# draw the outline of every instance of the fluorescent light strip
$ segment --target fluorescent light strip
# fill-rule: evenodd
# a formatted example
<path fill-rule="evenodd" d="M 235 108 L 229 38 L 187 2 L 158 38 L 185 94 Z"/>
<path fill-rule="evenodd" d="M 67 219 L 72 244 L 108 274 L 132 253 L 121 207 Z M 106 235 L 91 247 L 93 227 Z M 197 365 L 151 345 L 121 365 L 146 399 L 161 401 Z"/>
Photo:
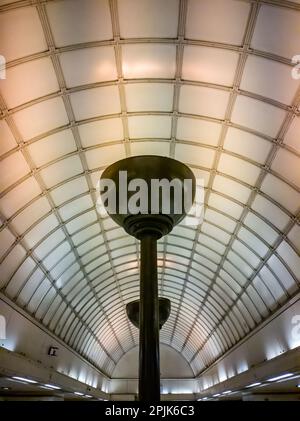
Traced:
<path fill-rule="evenodd" d="M 74 392 L 74 394 L 80 396 L 84 396 L 84 394 L 80 392 Z"/>
<path fill-rule="evenodd" d="M 230 390 L 226 391 L 223 392 L 224 395 L 232 393 L 232 391 Z"/>
<path fill-rule="evenodd" d="M 285 374 L 271 378 L 267 380 L 267 381 L 271 382 L 287 378 L 293 376 L 293 373 L 287 373 Z"/>
<path fill-rule="evenodd" d="M 45 384 L 45 386 L 49 388 L 54 389 L 60 390 L 61 388 L 57 386 L 50 384 Z"/>
<path fill-rule="evenodd" d="M 221 395 L 218 393 L 216 394 L 214 394 L 213 397 L 217 397 Z"/>
<path fill-rule="evenodd" d="M 29 379 L 17 376 L 14 376 L 11 378 L 16 380 L 25 382 L 34 384 L 38 383 L 36 381 Z"/>
<path fill-rule="evenodd" d="M 245 387 L 248 388 L 255 387 L 261 385 L 261 382 L 255 382 L 257 383 L 253 383 Z"/>

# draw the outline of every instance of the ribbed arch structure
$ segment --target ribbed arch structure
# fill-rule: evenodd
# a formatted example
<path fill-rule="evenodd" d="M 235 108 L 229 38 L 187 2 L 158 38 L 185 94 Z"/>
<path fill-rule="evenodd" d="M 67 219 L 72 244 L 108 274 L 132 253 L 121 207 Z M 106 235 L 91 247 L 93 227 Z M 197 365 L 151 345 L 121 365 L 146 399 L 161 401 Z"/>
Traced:
<path fill-rule="evenodd" d="M 180 0 L 84 0 L 11 2 L 2 0 L 0 4 L 0 52 L 7 61 L 6 80 L 0 80 L 1 186 L 0 291 L 105 373 L 111 375 L 119 359 L 138 343 L 138 331 L 126 319 L 125 304 L 139 296 L 139 244 L 107 217 L 101 217 L 97 211 L 97 180 L 106 166 L 122 158 L 142 154 L 154 154 L 173 157 L 189 165 L 205 184 L 205 220 L 197 228 L 180 225 L 158 243 L 159 293 L 172 301 L 171 316 L 161 331 L 160 341 L 181 352 L 196 375 L 244 337 L 299 291 L 300 265 L 299 207 L 300 203 L 300 99 L 299 80 L 292 77 L 292 57 L 300 52 L 300 5 L 298 1 Z"/>

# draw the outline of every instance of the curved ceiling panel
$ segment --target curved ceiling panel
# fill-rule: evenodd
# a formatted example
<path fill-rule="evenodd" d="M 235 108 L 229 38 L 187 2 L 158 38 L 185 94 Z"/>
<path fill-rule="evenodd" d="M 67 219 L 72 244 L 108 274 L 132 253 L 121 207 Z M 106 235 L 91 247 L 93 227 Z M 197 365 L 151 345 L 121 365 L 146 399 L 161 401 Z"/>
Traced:
<path fill-rule="evenodd" d="M 108 218 L 100 216 L 97 210 L 97 180 L 105 167 L 118 159 L 138 154 L 155 154 L 173 157 L 186 163 L 205 181 L 205 211 L 203 223 L 195 228 L 180 225 L 158 243 L 159 293 L 172 301 L 171 316 L 161 331 L 161 341 L 173 347 L 185 357 L 196 375 L 262 322 L 299 290 L 300 270 L 299 214 L 300 196 L 300 81 L 292 78 L 292 56 L 300 51 L 300 6 L 297 2 L 275 1 L 201 0 L 150 0 L 84 0 L 7 2 L 0 2 L 0 52 L 7 60 L 6 79 L 0 81 L 1 182 L 0 287 L 2 292 L 109 376 L 119 359 L 138 342 L 138 331 L 126 320 L 125 305 L 139 295 L 139 246 Z"/>

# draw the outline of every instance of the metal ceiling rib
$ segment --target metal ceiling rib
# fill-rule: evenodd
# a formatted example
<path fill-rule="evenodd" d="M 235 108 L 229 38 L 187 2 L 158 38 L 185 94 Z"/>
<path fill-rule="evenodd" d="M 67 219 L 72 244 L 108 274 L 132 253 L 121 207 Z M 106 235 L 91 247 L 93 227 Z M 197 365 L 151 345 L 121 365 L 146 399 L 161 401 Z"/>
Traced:
<path fill-rule="evenodd" d="M 1 210 L 1 232 L 7 241 L 0 259 L 1 270 L 10 274 L 1 281 L 1 291 L 31 314 L 88 360 L 110 376 L 121 355 L 137 345 L 138 333 L 126 317 L 125 304 L 138 296 L 139 247 L 136 241 L 129 238 L 108 219 L 101 217 L 96 210 L 97 193 L 94 180 L 107 165 L 90 166 L 86 153 L 111 150 L 110 162 L 115 161 L 114 146 L 124 148 L 124 156 L 131 156 L 133 146 L 153 141 L 168 147 L 170 157 L 185 160 L 185 154 L 178 156 L 177 146 L 199 148 L 199 154 L 208 150 L 214 154 L 212 164 L 188 163 L 194 169 L 208 174 L 205 190 L 205 210 L 215 216 L 204 215 L 204 222 L 196 229 L 181 226 L 158 243 L 160 294 L 171 299 L 173 307 L 170 318 L 161 332 L 161 341 L 175 347 L 186 359 L 196 375 L 260 323 L 299 289 L 299 249 L 292 233 L 299 225 L 299 204 L 295 211 L 262 187 L 266 177 L 271 175 L 285 183 L 296 195 L 300 193 L 300 185 L 272 167 L 278 152 L 285 151 L 299 160 L 300 152 L 284 141 L 295 118 L 299 118 L 300 86 L 290 105 L 240 87 L 248 57 L 257 57 L 291 67 L 291 61 L 286 57 L 252 48 L 251 41 L 262 4 L 300 12 L 300 4 L 284 1 L 241 1 L 251 6 L 241 45 L 186 38 L 188 0 L 178 1 L 177 38 L 122 38 L 120 34 L 120 19 L 117 0 L 99 3 L 108 4 L 111 18 L 112 39 L 78 43 L 56 47 L 46 6 L 57 1 L 36 0 L 17 2 L 0 6 L 0 13 L 30 7 L 37 10 L 48 49 L 7 62 L 8 69 L 47 57 L 51 59 L 59 89 L 9 108 L 1 94 L 0 99 L 1 117 L 7 124 L 16 144 L 2 154 L 0 160 L 14 159 L 19 152 L 30 169 L 3 188 L 0 199 L 15 198 L 15 190 L 25 182 L 36 180 L 39 192 L 8 215 Z M 208 47 L 220 51 L 231 51 L 239 54 L 233 84 L 229 86 L 207 81 L 182 79 L 184 52 L 187 46 Z M 117 79 L 68 86 L 60 58 L 63 53 L 108 46 L 113 47 Z M 123 72 L 123 47 L 137 45 L 173 45 L 176 49 L 174 78 L 157 77 L 125 78 Z M 28 138 L 22 136 L 15 120 L 16 113 L 55 98 L 62 99 L 68 122 Z M 237 97 L 253 99 L 282 111 L 286 114 L 275 136 L 231 120 Z M 72 94 L 113 86 L 118 88 L 120 112 L 77 118 L 71 101 Z M 180 110 L 181 90 L 187 86 L 214 90 L 229 94 L 224 118 Z M 163 84 L 173 86 L 172 110 L 128 110 L 126 87 L 137 84 L 152 86 Z M 75 147 L 55 158 L 36 166 L 30 148 L 52 135 L 62 134 L 66 130 L 71 130 Z M 269 148 L 266 158 L 260 162 L 250 156 L 226 147 L 226 137 L 232 128 L 267 141 Z M 83 145 L 80 128 L 88 124 L 119 119 L 122 124 L 122 139 Z M 178 121 L 185 118 L 213 123 L 221 127 L 216 144 L 178 137 Z M 142 136 L 131 137 L 129 118 L 143 116 L 164 116 L 171 119 L 170 136 L 151 138 L 142 131 Z M 254 183 L 220 169 L 220 161 L 225 156 L 253 166 L 258 175 Z M 79 170 L 49 186 L 43 179 L 44 170 L 53 172 L 56 165 L 66 159 L 78 159 Z M 46 200 L 48 210 L 41 213 L 21 232 L 15 225 L 16 218 L 38 205 L 40 200 Z M 282 227 L 277 226 L 267 213 L 257 210 L 254 205 L 258 196 L 282 213 L 286 222 Z M 245 188 L 250 194 L 243 200 L 215 187 L 217 177 Z M 72 181 L 87 186 L 57 203 L 54 194 Z M 265 232 L 246 222 L 250 215 L 257 218 L 274 237 L 272 242 Z M 226 208 L 226 202 L 241 209 L 239 217 Z M 32 232 L 41 229 L 36 241 L 30 245 L 28 239 Z M 56 221 L 45 233 L 41 227 L 53 217 Z M 247 259 L 246 252 L 236 248 L 235 243 L 245 247 L 252 260 Z M 254 238 L 265 251 L 261 252 L 248 238 Z M 83 208 L 75 208 L 78 199 L 87 203 Z M 269 277 L 281 292 L 277 293 L 270 285 Z M 77 211 L 64 214 L 66 207 L 71 206 Z M 281 248 L 283 243 L 293 255 L 289 256 Z M 215 196 L 223 203 L 222 208 L 213 200 Z M 25 251 L 21 258 L 11 259 L 21 251 Z M 277 267 L 270 263 L 275 257 Z M 58 281 L 66 276 L 61 286 Z M 240 235 L 243 229 L 248 237 Z M 58 257 L 55 250 L 62 250 Z"/>

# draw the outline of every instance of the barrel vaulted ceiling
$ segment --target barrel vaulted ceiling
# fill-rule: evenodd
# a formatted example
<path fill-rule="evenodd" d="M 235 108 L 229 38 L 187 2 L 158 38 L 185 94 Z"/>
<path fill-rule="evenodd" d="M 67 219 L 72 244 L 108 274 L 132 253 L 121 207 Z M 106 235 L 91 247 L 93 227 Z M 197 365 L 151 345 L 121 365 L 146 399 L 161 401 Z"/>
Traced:
<path fill-rule="evenodd" d="M 300 237 L 299 216 L 300 194 L 300 81 L 292 77 L 292 57 L 300 53 L 300 1 L 180 0 L 113 0 L 19 1 L 0 0 L 0 54 L 7 60 L 6 79 L 0 81 L 1 190 L 0 291 L 110 377 L 121 356 L 138 344 L 138 330 L 127 321 L 124 305 L 139 296 L 139 245 L 109 218 L 101 217 L 96 210 L 96 183 L 106 166 L 122 158 L 143 154 L 170 156 L 188 164 L 205 183 L 205 220 L 198 227 L 178 226 L 158 244 L 159 293 L 173 302 L 170 318 L 161 331 L 161 342 L 174 348 L 184 356 L 196 375 L 244 337 L 299 291 L 300 269 Z"/>

